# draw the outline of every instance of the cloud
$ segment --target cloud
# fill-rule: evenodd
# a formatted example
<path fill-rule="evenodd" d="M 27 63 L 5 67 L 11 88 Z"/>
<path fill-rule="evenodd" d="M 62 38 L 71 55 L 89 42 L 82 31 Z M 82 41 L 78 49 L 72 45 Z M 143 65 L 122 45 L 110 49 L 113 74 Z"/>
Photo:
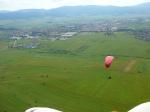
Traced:
<path fill-rule="evenodd" d="M 150 0 L 0 0 L 0 10 L 11 10 L 26 9 L 37 8 L 41 8 L 48 9 L 62 6 L 66 6 L 71 5 L 71 6 L 78 5 L 109 5 L 122 6 L 126 6 L 138 4 L 145 2 L 150 2 Z"/>

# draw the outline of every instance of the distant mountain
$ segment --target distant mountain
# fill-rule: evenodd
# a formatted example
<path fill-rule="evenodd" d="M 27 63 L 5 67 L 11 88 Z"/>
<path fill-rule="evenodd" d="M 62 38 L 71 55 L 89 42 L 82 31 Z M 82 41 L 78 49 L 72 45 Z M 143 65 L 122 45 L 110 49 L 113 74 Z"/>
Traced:
<path fill-rule="evenodd" d="M 67 17 L 84 16 L 97 16 L 110 15 L 114 16 L 119 15 L 127 15 L 125 14 L 133 15 L 137 14 L 141 15 L 145 14 L 146 15 L 150 15 L 150 3 L 145 3 L 143 4 L 142 4 L 134 6 L 126 7 L 108 6 L 98 6 L 94 5 L 82 6 L 66 6 L 53 9 L 48 10 L 42 9 L 30 9 L 15 11 L 12 12 L 8 11 L 0 11 L 0 19 L 19 19 L 34 18 L 51 16 L 54 17 L 64 17 L 69 16 Z"/>
<path fill-rule="evenodd" d="M 144 3 L 142 4 L 136 5 L 136 7 L 150 7 L 150 2 L 146 3 Z"/>
<path fill-rule="evenodd" d="M 42 9 L 27 9 L 25 10 L 11 11 L 4 12 L 0 12 L 0 19 L 20 19 L 33 18 L 37 17 L 46 16 L 45 13 L 46 15 L 46 10 Z"/>
<path fill-rule="evenodd" d="M 0 10 L 0 13 L 5 13 L 10 11 L 4 10 Z"/>

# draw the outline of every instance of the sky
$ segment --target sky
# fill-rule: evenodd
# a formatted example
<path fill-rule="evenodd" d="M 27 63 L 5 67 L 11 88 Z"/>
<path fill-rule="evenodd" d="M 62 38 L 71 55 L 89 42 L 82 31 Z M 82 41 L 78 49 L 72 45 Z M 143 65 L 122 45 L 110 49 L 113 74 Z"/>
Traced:
<path fill-rule="evenodd" d="M 139 4 L 147 2 L 150 2 L 150 0 L 0 0 L 0 10 L 10 10 L 14 11 L 12 10 L 27 9 L 48 9 L 55 8 L 63 6 L 68 6 L 85 5 L 105 5 L 122 6 L 130 6 Z"/>

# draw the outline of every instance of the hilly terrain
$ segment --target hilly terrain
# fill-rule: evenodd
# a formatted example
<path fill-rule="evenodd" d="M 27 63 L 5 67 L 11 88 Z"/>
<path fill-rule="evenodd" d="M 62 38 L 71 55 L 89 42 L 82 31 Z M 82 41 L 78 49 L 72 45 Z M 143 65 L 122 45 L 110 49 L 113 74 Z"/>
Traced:
<path fill-rule="evenodd" d="M 70 39 L 63 41 L 59 40 L 53 41 L 46 39 L 38 39 L 40 46 L 34 49 L 17 48 L 7 48 L 8 41 L 0 41 L 0 103 L 0 112 L 23 112 L 28 108 L 37 106 L 41 106 L 53 108 L 66 112 L 126 112 L 133 107 L 141 103 L 146 102 L 150 100 L 150 88 L 149 84 L 150 76 L 150 47 L 149 42 L 136 39 L 128 33 L 120 32 L 108 37 L 105 36 L 104 33 L 81 33 L 75 36 Z M 104 61 L 104 57 L 107 55 L 111 55 L 115 56 L 114 62 L 109 70 L 106 70 L 103 65 Z M 113 79 L 107 79 L 110 75 Z M 22 41 L 28 41 L 26 40 L 19 40 Z"/>
<path fill-rule="evenodd" d="M 33 18 L 49 16 L 52 17 L 67 17 L 65 16 L 71 17 L 88 16 L 107 16 L 105 15 L 114 16 L 131 15 L 133 16 L 138 14 L 139 15 L 149 15 L 150 13 L 150 3 L 145 3 L 143 4 L 138 5 L 134 6 L 126 7 L 108 6 L 98 6 L 94 5 L 84 6 L 67 6 L 51 9 L 47 10 L 41 9 L 27 9 L 15 11 L 1 11 L 0 14 L 0 19 L 22 19 Z"/>
<path fill-rule="evenodd" d="M 27 109 L 33 107 L 50 107 L 65 112 L 126 112 L 135 106 L 142 103 L 150 101 L 150 85 L 149 87 L 150 78 L 150 3 L 146 3 L 133 6 L 124 7 L 110 6 L 99 6 L 95 5 L 81 6 L 66 6 L 47 10 L 43 9 L 26 9 L 14 11 L 0 11 L 0 112 L 23 112 Z M 104 60 L 107 55 L 111 55 L 115 57 L 111 67 L 107 70 L 104 66 Z"/>

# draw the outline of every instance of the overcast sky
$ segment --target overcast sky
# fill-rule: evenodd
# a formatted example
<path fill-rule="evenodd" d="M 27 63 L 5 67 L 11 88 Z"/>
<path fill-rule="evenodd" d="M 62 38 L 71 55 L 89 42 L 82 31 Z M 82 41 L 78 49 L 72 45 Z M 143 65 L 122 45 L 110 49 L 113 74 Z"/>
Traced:
<path fill-rule="evenodd" d="M 146 2 L 150 2 L 150 0 L 0 0 L 0 10 L 10 10 L 27 9 L 40 9 L 42 8 L 47 9 L 54 8 L 62 6 L 67 6 L 84 5 L 107 5 L 124 6 L 129 6 L 138 4 Z"/>

